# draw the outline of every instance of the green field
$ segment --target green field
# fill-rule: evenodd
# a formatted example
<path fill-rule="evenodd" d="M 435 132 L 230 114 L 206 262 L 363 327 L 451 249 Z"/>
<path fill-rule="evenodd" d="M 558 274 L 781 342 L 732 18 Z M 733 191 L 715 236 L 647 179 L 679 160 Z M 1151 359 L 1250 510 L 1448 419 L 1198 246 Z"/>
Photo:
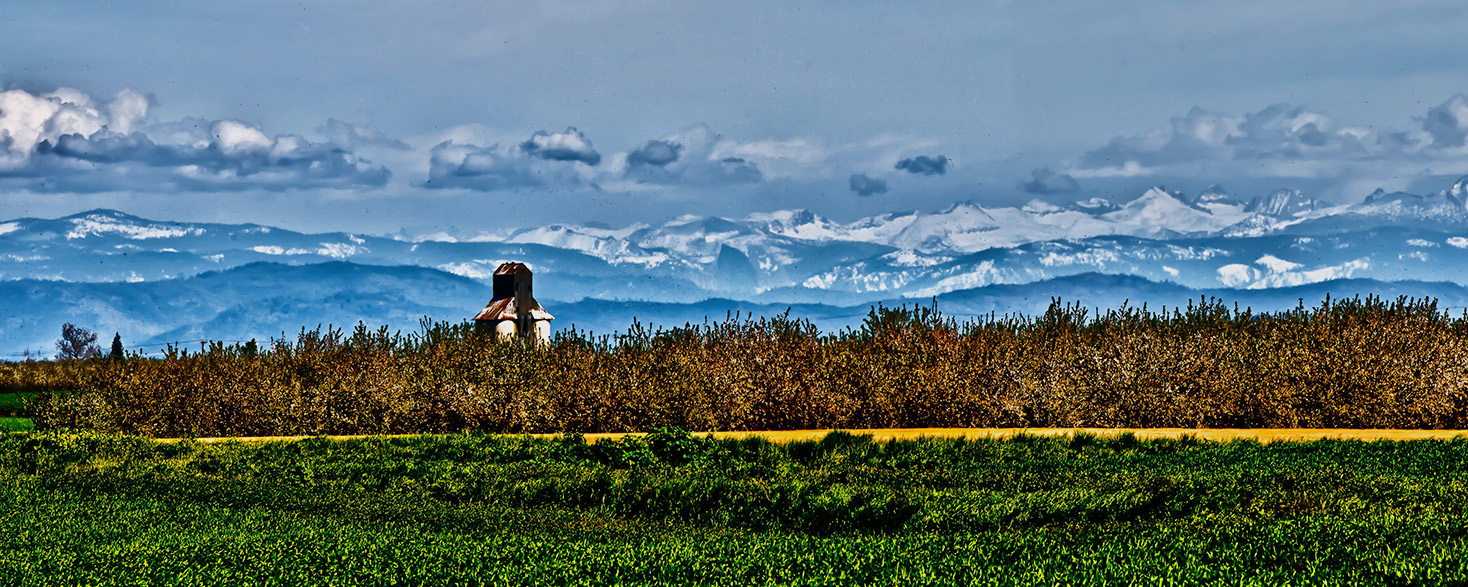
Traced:
<path fill-rule="evenodd" d="M 37 393 L 0 393 L 0 415 L 15 414 L 21 414 L 26 412 L 28 407 L 26 402 L 35 400 Z"/>
<path fill-rule="evenodd" d="M 25 432 L 33 430 L 34 426 L 31 419 L 22 417 L 0 417 L 0 432 Z"/>
<path fill-rule="evenodd" d="M 778 445 L 762 440 L 706 440 L 671 431 L 617 442 L 463 435 L 255 444 L 156 443 L 150 440 L 94 434 L 40 433 L 0 436 L 0 584 L 488 584 L 963 585 L 1286 584 L 1437 585 L 1468 577 L 1468 527 L 1461 521 L 1468 502 L 1468 441 L 1259 443 L 1080 437 L 878 442 L 839 433 L 820 441 Z"/>
<path fill-rule="evenodd" d="M 33 430 L 34 426 L 32 421 L 28 416 L 28 401 L 33 401 L 38 394 L 34 393 L 0 393 L 0 432 L 23 432 Z"/>

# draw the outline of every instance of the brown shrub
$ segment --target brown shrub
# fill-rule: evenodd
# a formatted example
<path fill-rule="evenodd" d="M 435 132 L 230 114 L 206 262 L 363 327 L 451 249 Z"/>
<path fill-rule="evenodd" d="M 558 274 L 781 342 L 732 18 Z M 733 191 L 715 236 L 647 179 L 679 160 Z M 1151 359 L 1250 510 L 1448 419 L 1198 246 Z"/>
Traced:
<path fill-rule="evenodd" d="M 258 353 L 239 346 L 211 345 L 194 354 L 173 349 L 163 358 L 81 362 L 70 375 L 77 392 L 48 394 L 35 411 L 39 427 L 87 428 L 158 436 L 491 431 L 501 432 L 632 431 L 671 426 L 700 430 L 898 427 L 1281 427 L 1458 428 L 1468 423 L 1468 316 L 1451 319 L 1431 300 L 1367 298 L 1337 301 L 1277 314 L 1256 314 L 1207 299 L 1168 312 L 1126 306 L 1092 316 L 1082 307 L 1054 302 L 1044 316 L 990 316 L 960 324 L 930 308 L 874 308 L 860 328 L 822 335 L 809 322 L 785 316 L 756 319 L 733 316 L 719 322 L 656 331 L 639 324 L 611 337 L 563 331 L 547 346 L 498 341 L 466 324 L 424 324 L 421 332 L 407 336 L 359 326 L 349 335 L 335 329 L 302 330 L 294 341 L 276 341 Z"/>

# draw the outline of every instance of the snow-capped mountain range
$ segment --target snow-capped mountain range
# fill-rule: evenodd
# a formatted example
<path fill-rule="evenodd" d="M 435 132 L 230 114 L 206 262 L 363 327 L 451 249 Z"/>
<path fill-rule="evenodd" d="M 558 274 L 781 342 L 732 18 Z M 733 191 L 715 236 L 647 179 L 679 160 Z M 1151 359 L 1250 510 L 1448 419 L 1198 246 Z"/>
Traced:
<path fill-rule="evenodd" d="M 418 239 L 338 233 L 306 234 L 266 226 L 154 221 L 105 209 L 57 219 L 18 219 L 0 223 L 0 279 L 43 279 L 82 282 L 147 281 L 185 277 L 260 261 L 300 264 L 334 261 L 427 267 L 482 281 L 504 259 L 526 260 L 556 286 L 546 296 L 564 300 L 587 298 L 689 301 L 715 296 L 762 301 L 821 301 L 919 297 L 996 283 L 1022 283 L 1087 272 L 1132 274 L 1191 287 L 1265 287 L 1343 277 L 1468 281 L 1445 271 L 1445 262 L 1464 260 L 1468 234 L 1468 177 L 1437 194 L 1376 193 L 1357 204 L 1328 206 L 1289 189 L 1244 201 L 1215 186 L 1193 197 L 1157 187 L 1118 205 L 1096 198 L 1066 206 L 1034 201 L 1022 207 L 988 207 L 966 201 L 937 212 L 892 213 L 841 224 L 804 209 L 755 214 L 745 218 L 683 217 L 657 226 L 640 224 L 617 229 L 593 226 L 553 225 L 491 233 L 461 240 L 443 236 Z"/>
<path fill-rule="evenodd" d="M 1020 207 L 990 207 L 966 201 L 937 212 L 890 213 L 843 224 L 802 209 L 762 213 L 742 218 L 683 217 L 662 224 L 621 227 L 549 225 L 455 239 L 444 235 L 415 238 L 338 233 L 306 234 L 269 226 L 153 221 L 110 210 L 96 210 L 57 219 L 24 218 L 0 222 L 0 283 L 8 282 L 13 312 L 0 327 L 0 347 L 27 345 L 70 310 L 122 324 L 134 319 L 137 336 L 159 339 L 217 320 L 230 308 L 248 313 L 248 295 L 241 290 L 228 300 L 208 300 L 223 276 L 250 275 L 262 299 L 277 299 L 274 324 L 290 331 L 323 321 L 306 310 L 316 294 L 362 310 L 337 314 L 373 323 L 421 311 L 435 318 L 458 320 L 474 314 L 492 269 L 505 260 L 528 261 L 536 271 L 538 297 L 549 302 L 633 301 L 660 304 L 691 304 L 715 297 L 750 304 L 818 304 L 835 308 L 947 295 L 991 286 L 1039 283 L 1082 275 L 1126 275 L 1187 290 L 1269 289 L 1348 279 L 1468 283 L 1468 276 L 1452 269 L 1468 265 L 1468 177 L 1438 192 L 1426 195 L 1376 192 L 1357 204 L 1328 205 L 1288 189 L 1244 200 L 1217 186 L 1191 196 L 1157 186 L 1124 203 L 1093 198 L 1064 205 L 1036 200 Z M 33 317 L 20 310 L 43 290 L 75 303 L 46 302 L 55 316 Z M 337 267 L 332 288 L 318 291 L 295 283 L 322 275 L 299 266 Z M 148 310 L 146 319 L 133 316 L 148 300 L 196 308 L 197 313 Z M 453 295 L 414 294 L 414 279 L 427 280 Z M 243 333 L 267 325 L 252 318 L 239 323 Z M 194 298 L 167 293 L 172 286 Z M 340 267 L 372 267 L 353 273 Z"/>

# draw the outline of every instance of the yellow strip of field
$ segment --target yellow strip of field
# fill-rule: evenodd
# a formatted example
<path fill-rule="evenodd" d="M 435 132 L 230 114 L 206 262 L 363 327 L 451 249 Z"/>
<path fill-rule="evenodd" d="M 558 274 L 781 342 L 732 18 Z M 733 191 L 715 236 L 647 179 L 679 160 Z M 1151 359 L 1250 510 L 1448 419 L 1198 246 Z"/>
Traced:
<path fill-rule="evenodd" d="M 1220 442 L 1241 439 L 1264 442 L 1333 439 L 1372 441 L 1439 440 L 1450 440 L 1457 437 L 1468 437 L 1468 430 L 1328 429 L 1199 429 L 1165 428 L 1121 429 L 1097 428 L 915 428 L 911 429 L 848 429 L 843 431 L 857 435 L 871 435 L 875 441 L 907 440 L 921 438 L 1002 438 L 1022 434 L 1053 436 L 1088 434 L 1100 436 L 1116 436 L 1130 432 L 1140 439 L 1193 437 L 1203 440 Z M 701 432 L 694 435 L 718 438 L 740 438 L 759 437 L 777 443 L 819 440 L 834 430 L 798 430 L 794 431 L 747 431 Z M 302 440 L 306 436 L 269 436 L 265 437 L 238 437 L 198 438 L 197 442 L 273 442 Z M 614 440 L 645 433 L 596 433 L 583 435 L 587 441 Z M 366 438 L 370 436 L 326 436 L 334 440 Z M 532 434 L 531 437 L 550 438 L 556 434 Z M 177 442 L 183 439 L 158 439 L 163 442 Z M 415 435 L 379 435 L 385 437 L 402 437 Z"/>

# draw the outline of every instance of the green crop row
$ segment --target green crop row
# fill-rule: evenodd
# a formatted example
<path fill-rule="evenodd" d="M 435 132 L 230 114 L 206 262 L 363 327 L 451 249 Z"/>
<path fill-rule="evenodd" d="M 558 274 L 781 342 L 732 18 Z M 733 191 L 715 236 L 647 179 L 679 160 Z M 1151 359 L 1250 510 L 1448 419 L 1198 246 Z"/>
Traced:
<path fill-rule="evenodd" d="M 1169 311 L 1127 307 L 1092 315 L 1079 306 L 1056 303 L 1041 317 L 992 316 L 961 323 L 928 308 L 874 309 L 860 328 L 821 334 L 807 321 L 792 318 L 738 319 L 657 331 L 637 326 L 613 337 L 563 331 L 548 346 L 499 341 L 467 324 L 426 324 L 420 334 L 402 335 L 360 326 L 350 334 L 334 329 L 302 331 L 294 341 L 276 341 L 260 348 L 211 344 L 195 354 L 176 349 L 163 359 L 95 360 L 67 368 L 75 379 L 31 402 L 37 428 L 78 428 L 154 436 L 234 436 L 489 431 L 496 432 L 641 431 L 663 426 L 700 430 L 922 427 L 1217 427 L 1468 428 L 1468 316 L 1451 318 L 1431 300 L 1345 299 L 1277 314 L 1258 314 L 1210 299 Z"/>
<path fill-rule="evenodd" d="M 1468 497 L 1468 442 L 1217 443 L 1096 437 L 872 442 L 867 438 L 835 433 L 822 441 L 776 445 L 760 440 L 711 440 L 665 429 L 645 438 L 588 444 L 573 436 L 550 440 L 461 435 L 246 444 L 160 443 L 145 439 L 94 434 L 33 433 L 0 439 L 0 585 L 100 584 L 383 585 L 424 584 L 572 585 L 597 584 L 734 585 L 1169 585 L 1228 583 L 1240 585 L 1447 585 L 1468 575 L 1468 531 L 1461 523 Z"/>

